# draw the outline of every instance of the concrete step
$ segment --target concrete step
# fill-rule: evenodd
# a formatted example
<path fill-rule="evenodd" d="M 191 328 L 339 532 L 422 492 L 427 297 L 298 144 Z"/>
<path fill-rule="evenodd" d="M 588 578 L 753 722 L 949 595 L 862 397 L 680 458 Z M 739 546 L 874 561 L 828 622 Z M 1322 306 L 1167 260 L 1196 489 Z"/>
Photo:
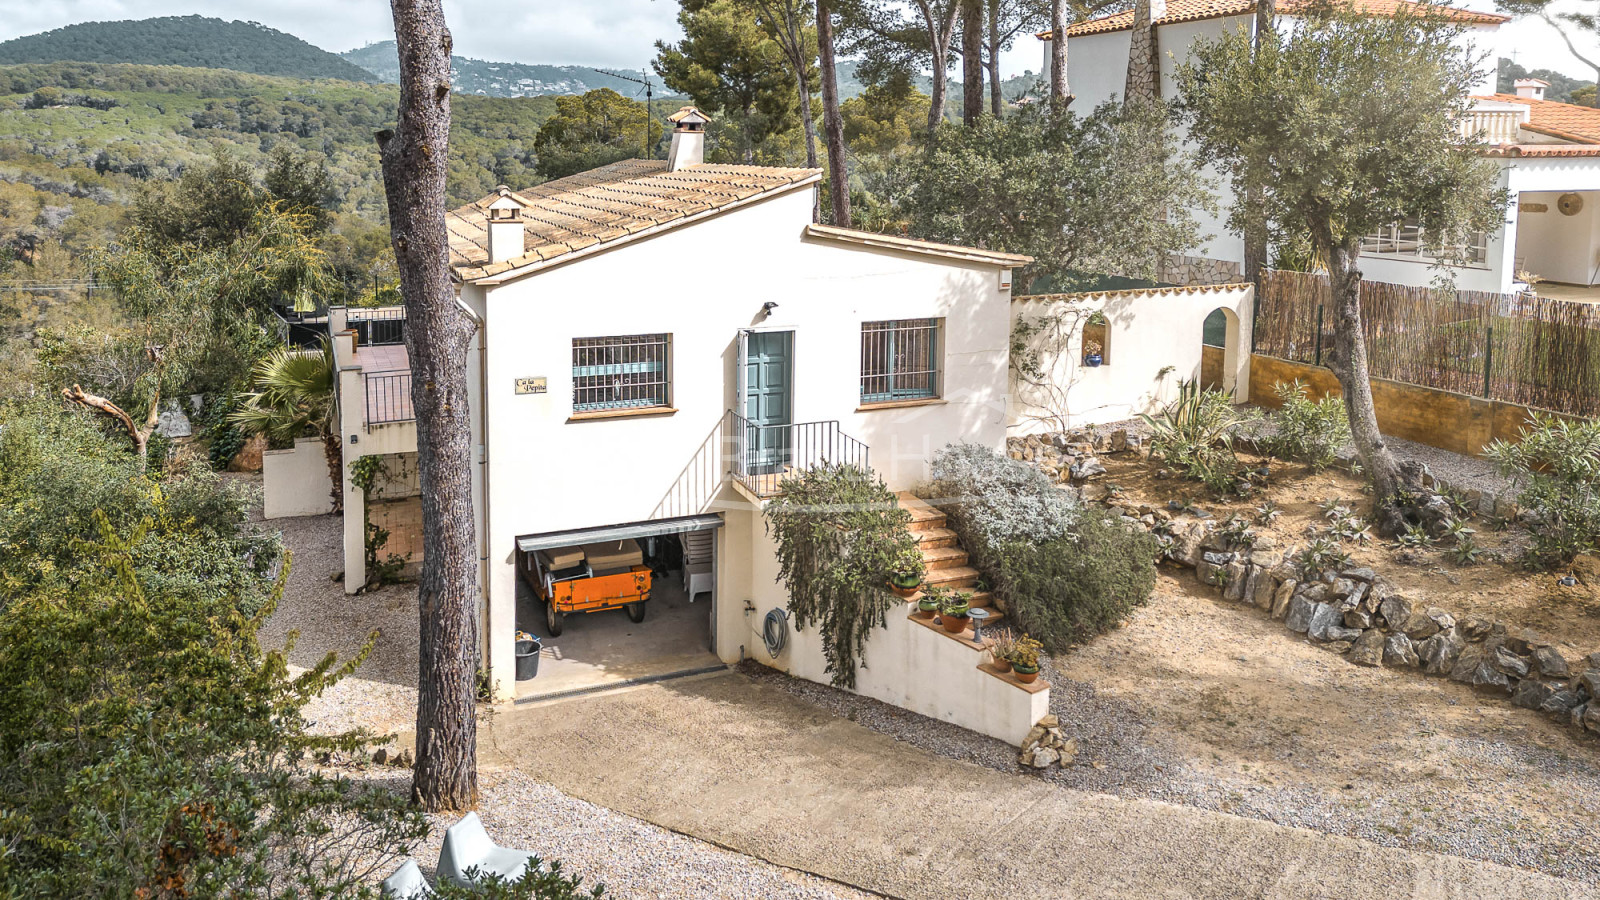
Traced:
<path fill-rule="evenodd" d="M 964 565 L 955 567 L 932 570 L 927 572 L 924 580 L 926 584 L 946 587 L 954 589 L 974 587 L 981 574 L 976 569 Z"/>
<path fill-rule="evenodd" d="M 956 533 L 948 527 L 938 527 L 913 532 L 913 536 L 916 540 L 919 548 L 923 550 L 958 546 L 958 539 Z"/>
<path fill-rule="evenodd" d="M 943 569 L 965 567 L 969 558 L 965 550 L 957 546 L 933 548 L 921 548 L 921 554 L 924 560 L 927 571 L 931 572 Z"/>
<path fill-rule="evenodd" d="M 946 524 L 946 518 L 944 514 L 909 492 L 900 492 L 896 494 L 899 505 L 911 515 L 910 529 L 913 533 L 935 529 L 943 529 Z"/>

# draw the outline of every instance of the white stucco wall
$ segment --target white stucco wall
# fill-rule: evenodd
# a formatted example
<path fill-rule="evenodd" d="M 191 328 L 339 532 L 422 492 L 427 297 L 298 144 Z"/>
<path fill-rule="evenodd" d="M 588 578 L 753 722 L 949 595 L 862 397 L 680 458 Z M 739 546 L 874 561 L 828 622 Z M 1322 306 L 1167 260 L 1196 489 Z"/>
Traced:
<path fill-rule="evenodd" d="M 1000 446 L 1004 443 L 1010 300 L 996 267 L 802 237 L 813 207 L 811 189 L 801 189 L 483 291 L 487 322 L 488 582 L 491 675 L 509 686 L 514 626 L 514 542 L 515 536 L 715 511 L 742 502 L 724 486 L 720 424 L 735 404 L 738 333 L 741 328 L 794 330 L 794 422 L 838 420 L 843 432 L 869 445 L 871 466 L 896 490 L 916 484 L 932 451 L 955 439 Z M 572 421 L 572 338 L 670 333 L 671 414 Z M 859 411 L 860 326 L 865 320 L 944 317 L 944 396 L 934 405 Z M 545 376 L 548 393 L 516 395 L 515 378 Z M 724 659 L 737 659 L 738 641 L 718 643 Z M 779 304 L 767 317 L 760 310 L 767 301 Z"/>
<path fill-rule="evenodd" d="M 887 614 L 885 629 L 871 631 L 857 676 L 856 693 L 1015 744 L 1020 744 L 1030 728 L 1049 711 L 1049 690 L 1030 693 L 978 669 L 986 654 L 908 620 L 906 606 L 897 603 Z M 718 608 L 718 642 L 730 646 L 736 659 L 740 653 L 792 675 L 825 684 L 830 682 L 817 628 L 798 631 L 791 626 L 786 647 L 775 659 L 767 653 L 760 632 L 770 610 L 786 607 L 787 594 L 779 581 L 775 552 L 760 511 L 743 510 L 726 513 L 721 558 L 737 561 L 722 574 L 726 592 Z"/>
<path fill-rule="evenodd" d="M 1597 281 L 1597 253 L 1600 249 L 1600 191 L 1577 192 L 1584 201 L 1583 207 L 1576 215 L 1568 216 L 1559 211 L 1557 203 L 1563 192 L 1528 192 L 1519 196 L 1522 203 L 1544 205 L 1544 212 L 1519 209 L 1518 244 L 1523 267 L 1547 280 L 1587 286 Z"/>
<path fill-rule="evenodd" d="M 323 442 L 318 438 L 304 438 L 297 441 L 292 449 L 270 450 L 263 453 L 263 469 L 264 519 L 298 516 L 323 515 L 332 511 L 331 485 Z"/>
<path fill-rule="evenodd" d="M 1036 335 L 1032 341 L 1047 372 L 1040 385 L 1013 377 L 1012 429 L 1019 435 L 1128 419 L 1142 413 L 1152 413 L 1176 396 L 1180 381 L 1198 378 L 1201 374 L 1203 325 L 1209 314 L 1220 308 L 1230 313 L 1224 364 L 1224 389 L 1233 389 L 1237 403 L 1249 400 L 1250 339 L 1255 289 L 1247 284 L 1226 286 L 1020 297 L 1013 302 L 1013 315 L 1032 321 L 1068 313 L 1060 320 L 1077 324 L 1068 334 L 1064 349 L 1049 332 Z M 1105 314 L 1109 331 L 1104 365 L 1092 368 L 1082 364 L 1082 320 L 1096 310 Z"/>

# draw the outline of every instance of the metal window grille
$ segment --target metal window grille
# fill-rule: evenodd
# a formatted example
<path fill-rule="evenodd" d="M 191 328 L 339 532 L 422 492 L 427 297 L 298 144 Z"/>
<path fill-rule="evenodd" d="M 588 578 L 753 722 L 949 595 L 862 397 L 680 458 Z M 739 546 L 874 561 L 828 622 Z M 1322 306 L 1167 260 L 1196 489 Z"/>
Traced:
<path fill-rule="evenodd" d="M 861 402 L 880 402 L 937 397 L 939 390 L 939 341 L 940 319 L 910 319 L 866 322 L 862 327 L 861 360 Z"/>
<path fill-rule="evenodd" d="M 573 339 L 573 409 L 578 412 L 668 406 L 668 358 L 669 334 L 644 334 L 636 335 Z"/>
<path fill-rule="evenodd" d="M 1381 228 L 1377 231 L 1362 238 L 1359 250 L 1364 253 L 1406 256 L 1421 258 L 1429 258 L 1423 229 L 1412 219 Z M 1466 261 L 1474 263 L 1484 262 L 1487 258 L 1489 236 L 1487 232 L 1475 232 L 1460 248 Z"/>

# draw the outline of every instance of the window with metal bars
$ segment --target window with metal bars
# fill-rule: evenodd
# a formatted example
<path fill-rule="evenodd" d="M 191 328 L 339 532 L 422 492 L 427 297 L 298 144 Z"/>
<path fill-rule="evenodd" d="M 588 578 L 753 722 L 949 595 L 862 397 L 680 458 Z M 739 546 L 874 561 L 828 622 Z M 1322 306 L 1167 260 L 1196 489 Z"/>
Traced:
<path fill-rule="evenodd" d="M 862 403 L 873 403 L 932 398 L 940 395 L 940 335 L 942 320 L 932 318 L 865 322 L 862 327 L 860 395 Z"/>
<path fill-rule="evenodd" d="M 663 407 L 669 405 L 669 354 L 670 334 L 642 334 L 634 335 L 574 339 L 572 343 L 573 387 L 573 411 L 578 412 Z"/>

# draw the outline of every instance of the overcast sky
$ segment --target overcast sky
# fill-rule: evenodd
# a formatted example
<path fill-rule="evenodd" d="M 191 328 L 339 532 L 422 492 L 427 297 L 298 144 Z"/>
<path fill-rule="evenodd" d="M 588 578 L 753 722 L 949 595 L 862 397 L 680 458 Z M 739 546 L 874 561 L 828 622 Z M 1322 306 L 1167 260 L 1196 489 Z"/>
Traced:
<path fill-rule="evenodd" d="M 492 60 L 639 69 L 654 56 L 654 41 L 677 39 L 676 0 L 445 0 L 457 54 Z M 336 52 L 392 37 L 389 4 L 378 0 L 61 0 L 0 0 L 0 40 L 86 21 L 192 14 L 257 21 Z M 1528 68 L 1552 68 L 1586 80 L 1595 72 L 1570 55 L 1555 32 L 1535 19 L 1505 25 L 1496 37 L 1496 53 L 1511 56 Z M 1024 36 L 1002 62 L 1007 76 L 1039 67 L 1039 42 Z M 1600 59 L 1600 41 L 1590 37 L 1579 46 L 1591 59 Z M 1491 11 L 1494 0 L 1468 0 L 1467 6 Z M 1558 0 L 1558 8 L 1583 5 L 1583 0 Z"/>

